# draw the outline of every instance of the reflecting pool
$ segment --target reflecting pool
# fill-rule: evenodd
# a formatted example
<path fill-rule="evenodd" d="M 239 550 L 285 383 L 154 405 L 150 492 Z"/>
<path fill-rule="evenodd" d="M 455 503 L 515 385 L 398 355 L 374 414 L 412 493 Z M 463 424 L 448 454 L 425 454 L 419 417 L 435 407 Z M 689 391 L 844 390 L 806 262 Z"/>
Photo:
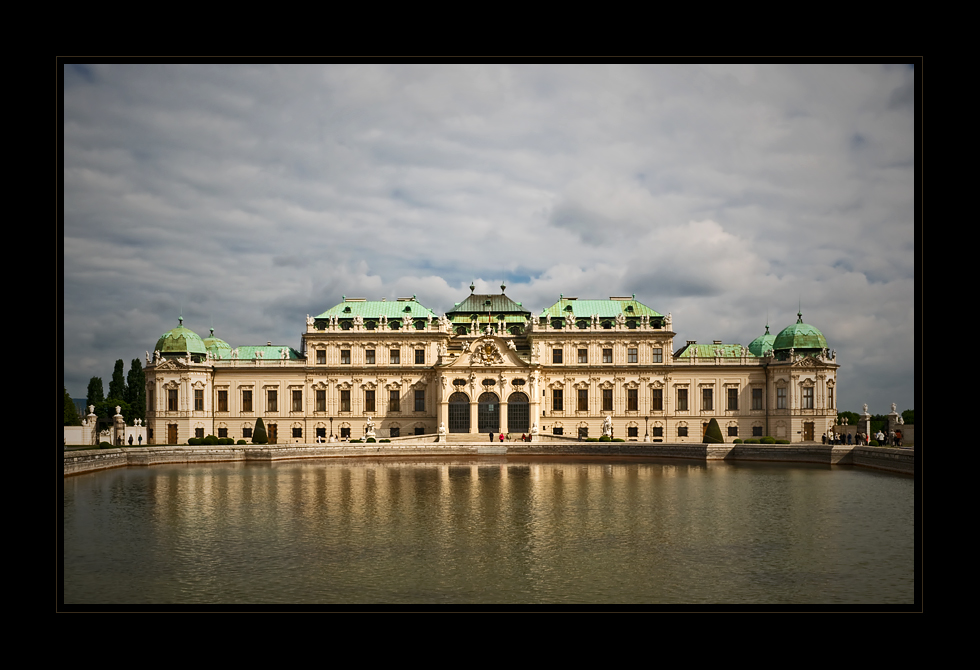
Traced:
<path fill-rule="evenodd" d="M 331 460 L 261 464 L 199 464 L 118 469 L 64 478 L 64 600 L 70 604 L 711 604 L 912 604 L 914 597 L 914 479 L 845 466 L 738 463 L 728 464 L 656 459 L 487 457 L 434 460 Z"/>

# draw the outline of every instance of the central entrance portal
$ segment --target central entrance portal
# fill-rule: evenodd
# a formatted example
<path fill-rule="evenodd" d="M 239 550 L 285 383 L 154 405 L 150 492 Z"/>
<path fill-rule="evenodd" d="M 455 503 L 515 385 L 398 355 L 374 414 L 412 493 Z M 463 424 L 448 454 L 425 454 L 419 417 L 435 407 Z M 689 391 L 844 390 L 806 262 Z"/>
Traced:
<path fill-rule="evenodd" d="M 478 432 L 481 434 L 487 434 L 491 432 L 497 433 L 500 429 L 499 414 L 499 398 L 495 393 L 489 392 L 482 393 L 478 400 Z"/>
<path fill-rule="evenodd" d="M 522 392 L 513 392 L 508 399 L 508 413 L 507 417 L 508 427 L 508 432 L 513 433 L 526 433 L 530 432 L 530 423 L 529 400 L 527 395 Z"/>
<path fill-rule="evenodd" d="M 448 412 L 449 425 L 448 429 L 450 433 L 469 433 L 470 427 L 470 411 L 469 398 L 464 392 L 455 392 L 449 397 Z"/>

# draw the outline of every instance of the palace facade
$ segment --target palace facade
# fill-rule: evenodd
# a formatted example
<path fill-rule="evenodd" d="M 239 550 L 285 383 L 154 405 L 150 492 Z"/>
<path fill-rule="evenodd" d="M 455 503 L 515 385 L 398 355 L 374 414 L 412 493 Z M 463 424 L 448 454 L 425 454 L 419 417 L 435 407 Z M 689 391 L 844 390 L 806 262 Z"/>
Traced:
<path fill-rule="evenodd" d="M 182 324 L 162 335 L 146 362 L 148 443 L 183 444 L 190 438 L 211 435 L 250 440 L 258 418 L 262 418 L 271 442 L 308 443 L 336 438 L 362 438 L 370 429 L 378 439 L 438 434 L 441 425 L 448 434 L 528 433 L 576 438 L 601 436 L 605 424 L 617 439 L 700 443 L 709 419 L 717 419 L 726 441 L 767 435 L 795 442 L 817 440 L 835 423 L 836 356 L 819 330 L 799 320 L 773 336 L 767 331 L 746 346 L 718 341 L 675 345 L 672 319 L 629 296 L 598 300 L 563 297 L 536 316 L 504 294 L 478 294 L 472 293 L 441 317 L 412 297 L 391 301 L 348 298 L 317 316 L 308 316 L 300 350 L 273 344 L 232 347 L 212 334 L 203 339 Z"/>

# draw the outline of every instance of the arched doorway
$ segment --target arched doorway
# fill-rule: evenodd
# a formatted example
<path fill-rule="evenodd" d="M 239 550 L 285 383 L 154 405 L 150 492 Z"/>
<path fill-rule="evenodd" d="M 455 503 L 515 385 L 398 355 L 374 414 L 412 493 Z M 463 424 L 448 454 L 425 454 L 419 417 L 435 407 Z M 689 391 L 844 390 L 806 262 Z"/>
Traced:
<path fill-rule="evenodd" d="M 478 432 L 481 434 L 487 434 L 491 432 L 499 432 L 500 428 L 499 419 L 499 398 L 495 393 L 489 392 L 482 393 L 478 400 Z"/>
<path fill-rule="evenodd" d="M 529 400 L 527 395 L 522 392 L 513 392 L 508 399 L 508 432 L 513 433 L 528 433 L 530 428 L 530 419 Z"/>
<path fill-rule="evenodd" d="M 448 406 L 449 418 L 448 433 L 469 433 L 470 427 L 470 419 L 469 398 L 464 392 L 455 392 L 449 397 Z"/>

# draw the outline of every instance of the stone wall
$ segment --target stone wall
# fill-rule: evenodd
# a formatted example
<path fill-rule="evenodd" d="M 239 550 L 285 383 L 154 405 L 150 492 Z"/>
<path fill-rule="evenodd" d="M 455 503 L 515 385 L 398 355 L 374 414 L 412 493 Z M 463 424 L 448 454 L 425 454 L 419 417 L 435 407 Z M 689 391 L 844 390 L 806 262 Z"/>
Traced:
<path fill-rule="evenodd" d="M 401 443 L 302 445 L 168 446 L 95 450 L 64 452 L 64 476 L 117 467 L 203 462 L 266 462 L 301 459 L 397 456 L 401 457 L 471 455 L 492 452 L 509 455 L 557 455 L 638 456 L 688 459 L 706 461 L 755 461 L 852 465 L 903 474 L 914 474 L 914 451 L 909 450 L 871 447 L 809 445 L 801 446 L 676 444 L 632 442 L 614 443 L 585 442 L 538 444 L 517 443 L 488 445 L 478 443 L 458 444 L 419 444 Z"/>

